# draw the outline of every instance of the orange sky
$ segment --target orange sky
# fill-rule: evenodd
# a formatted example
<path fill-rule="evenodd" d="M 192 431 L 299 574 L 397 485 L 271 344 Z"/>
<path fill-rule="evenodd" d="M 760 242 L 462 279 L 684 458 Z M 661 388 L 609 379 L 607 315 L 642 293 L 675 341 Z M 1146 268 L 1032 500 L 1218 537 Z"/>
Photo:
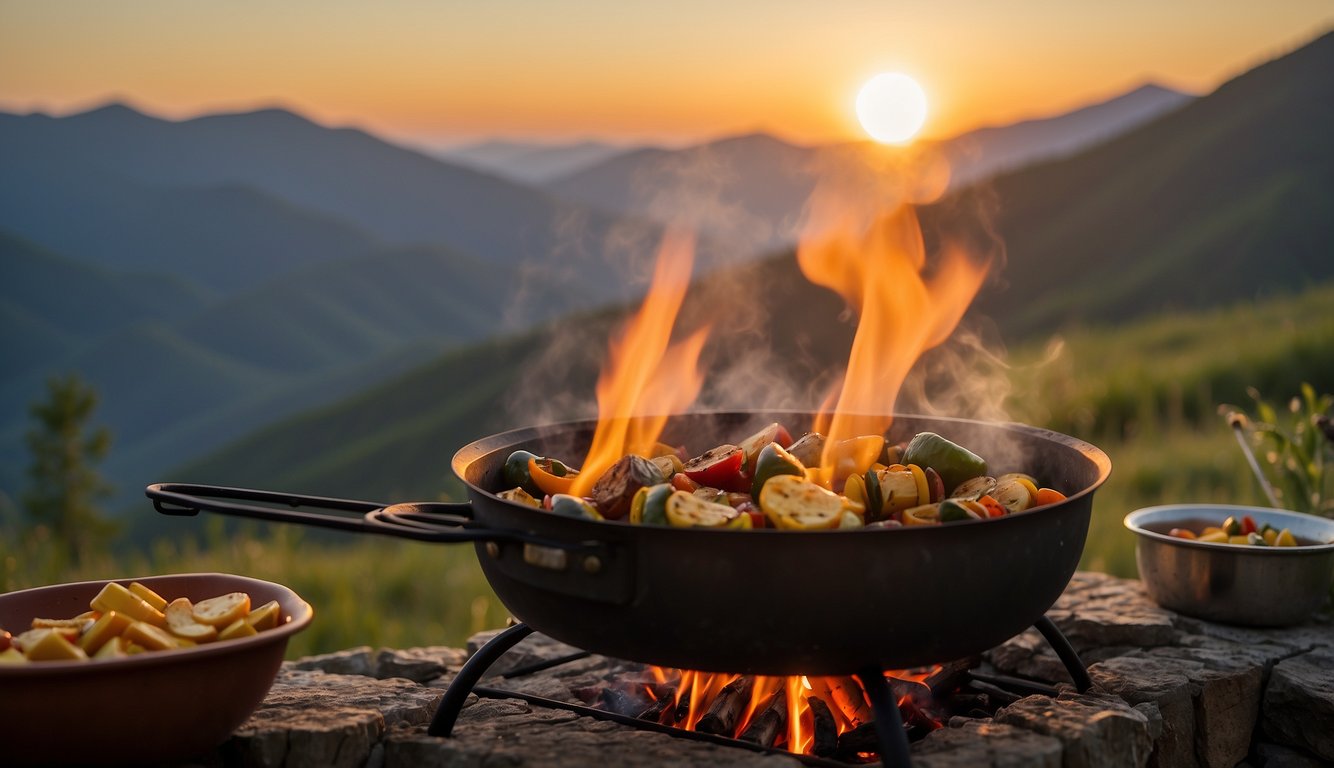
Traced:
<path fill-rule="evenodd" d="M 1286 0 L 1282 3 L 1133 0 L 1082 5 L 1052 0 L 914 3 L 877 1 L 805 3 L 758 2 L 554 2 L 494 0 L 485 3 L 413 1 L 358 3 L 347 0 L 207 3 L 158 0 L 118 3 L 0 0 L 0 110 L 66 113 L 119 97 L 151 113 L 174 117 L 281 104 L 329 125 L 355 124 L 389 137 L 421 143 L 450 143 L 485 137 L 683 142 L 762 129 L 801 143 L 860 137 L 851 106 L 859 83 L 882 70 L 903 70 L 923 83 L 932 110 L 923 134 L 945 137 L 974 127 L 1051 114 L 1111 96 L 1150 79 L 1201 93 L 1249 67 L 1291 49 L 1334 25 L 1334 6 L 1327 0 Z"/>

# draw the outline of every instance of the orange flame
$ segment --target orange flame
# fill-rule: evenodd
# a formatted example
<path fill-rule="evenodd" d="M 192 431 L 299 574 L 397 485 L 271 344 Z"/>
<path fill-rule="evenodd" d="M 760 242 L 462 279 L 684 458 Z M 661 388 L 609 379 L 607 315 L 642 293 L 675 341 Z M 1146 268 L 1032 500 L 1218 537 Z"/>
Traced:
<path fill-rule="evenodd" d="M 698 394 L 704 379 L 698 368 L 698 359 L 709 332 L 705 327 L 677 344 L 670 344 L 673 327 L 688 287 L 693 263 L 694 237 L 692 233 L 668 229 L 660 246 L 651 285 L 641 308 L 610 344 L 609 357 L 597 383 L 598 423 L 589 451 L 570 493 L 587 496 L 596 480 L 613 464 L 628 453 L 643 453 L 649 449 L 660 435 L 670 413 L 685 411 Z"/>
<path fill-rule="evenodd" d="M 913 364 L 924 352 L 948 339 L 984 281 L 991 262 L 987 258 L 976 260 L 962 247 L 946 242 L 935 263 L 928 267 L 922 233 L 912 203 L 922 201 L 912 196 L 936 195 L 941 187 L 929 183 L 910 190 L 895 188 L 887 206 L 883 190 L 868 190 L 839 177 L 830 177 L 813 193 L 798 258 L 803 274 L 813 282 L 837 291 L 859 313 L 859 323 L 840 390 L 828 400 L 833 402 L 832 415 L 827 406 L 815 428 L 827 434 L 825 466 L 832 466 L 840 442 L 862 435 L 881 435 L 890 425 L 897 396 Z"/>
<path fill-rule="evenodd" d="M 809 698 L 819 698 L 828 705 L 834 718 L 836 731 L 840 736 L 874 719 L 871 707 L 858 680 L 853 677 L 810 677 L 804 676 L 774 677 L 756 676 L 747 702 L 733 732 L 724 735 L 736 738 L 743 734 L 754 719 L 773 702 L 773 697 L 781 691 L 785 693 L 787 725 L 775 746 L 800 754 L 811 754 L 814 746 L 814 715 L 809 702 Z M 674 723 L 679 728 L 693 731 L 714 703 L 723 688 L 741 676 L 734 674 L 665 669 L 650 666 L 654 679 L 662 683 L 675 678 L 677 684 L 673 706 L 679 705 L 683 696 L 688 698 L 686 719 Z M 919 706 L 929 700 L 931 690 L 924 684 L 940 666 L 916 670 L 894 670 L 883 673 L 889 678 L 918 684 L 922 692 L 902 695 L 899 700 L 901 708 L 909 708 L 919 716 L 928 717 Z"/>

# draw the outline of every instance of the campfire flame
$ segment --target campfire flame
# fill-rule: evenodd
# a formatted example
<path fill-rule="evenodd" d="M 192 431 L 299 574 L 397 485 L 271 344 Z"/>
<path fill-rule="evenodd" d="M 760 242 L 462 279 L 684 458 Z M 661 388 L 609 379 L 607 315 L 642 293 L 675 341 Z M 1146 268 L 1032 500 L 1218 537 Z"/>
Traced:
<path fill-rule="evenodd" d="M 827 435 L 824 467 L 836 467 L 840 460 L 847 469 L 864 470 L 869 457 L 834 455 L 853 437 L 883 434 L 889 427 L 896 400 L 909 371 L 922 354 L 948 339 L 983 283 L 990 266 L 990 257 L 974 257 L 958 244 L 946 242 L 928 271 L 925 243 L 913 203 L 930 201 L 944 186 L 937 184 L 877 186 L 863 174 L 828 175 L 815 190 L 808 205 L 808 218 L 798 250 L 799 266 L 808 280 L 838 292 L 858 314 L 859 322 L 842 383 L 831 392 L 814 429 Z M 928 176 L 933 168 L 909 163 L 900 171 Z"/>
<path fill-rule="evenodd" d="M 990 254 L 975 254 L 951 240 L 943 242 L 935 259 L 928 265 L 925 243 L 914 205 L 935 201 L 945 189 L 949 170 L 935 156 L 873 153 L 839 158 L 822 177 L 811 197 L 797 255 L 802 272 L 810 281 L 837 291 L 860 316 L 844 377 L 829 393 L 813 428 L 827 435 L 822 471 L 811 478 L 836 489 L 841 478 L 869 467 L 882 446 L 852 438 L 886 433 L 903 381 L 922 354 L 949 338 L 989 273 Z M 643 305 L 612 342 L 597 388 L 598 418 L 595 436 L 571 492 L 585 496 L 602 473 L 626 454 L 648 455 L 671 414 L 687 411 L 704 385 L 698 362 L 710 329 L 706 326 L 672 345 L 672 331 L 689 285 L 695 244 L 693 235 L 682 228 L 668 228 L 658 251 L 654 275 Z"/>
<path fill-rule="evenodd" d="M 704 381 L 697 363 L 709 330 L 707 326 L 674 345 L 670 343 L 675 320 L 689 286 L 694 254 L 694 234 L 669 228 L 659 248 L 654 274 L 643 305 L 610 344 L 609 356 L 597 383 L 598 421 L 590 449 L 570 492 L 576 495 L 587 495 L 598 477 L 622 457 L 630 453 L 645 455 L 660 435 L 669 414 L 686 410 L 697 396 Z"/>

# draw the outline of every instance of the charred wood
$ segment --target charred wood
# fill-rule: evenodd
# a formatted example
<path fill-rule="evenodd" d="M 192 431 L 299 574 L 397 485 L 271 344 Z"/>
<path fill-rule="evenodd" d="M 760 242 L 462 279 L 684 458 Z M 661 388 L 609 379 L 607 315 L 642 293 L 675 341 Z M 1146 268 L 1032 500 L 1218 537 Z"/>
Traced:
<path fill-rule="evenodd" d="M 811 696 L 806 699 L 813 716 L 813 736 L 812 753 L 817 756 L 826 757 L 832 755 L 838 747 L 838 735 L 836 722 L 834 716 L 827 703 L 817 697 Z"/>
<path fill-rule="evenodd" d="M 933 696 L 940 697 L 951 693 L 965 682 L 970 670 L 977 667 L 980 662 L 980 656 L 974 656 L 943 663 L 922 682 L 930 689 Z"/>
<path fill-rule="evenodd" d="M 692 688 L 688 687 L 681 692 L 676 708 L 671 716 L 672 723 L 686 723 L 689 715 L 690 700 L 692 695 Z"/>
<path fill-rule="evenodd" d="M 1021 700 L 1022 696 L 1012 693 L 996 685 L 974 678 L 969 684 L 970 688 L 980 691 L 989 697 L 992 704 L 997 708 L 1007 706 Z"/>
<path fill-rule="evenodd" d="M 764 747 L 773 747 L 779 736 L 786 728 L 788 714 L 786 691 L 780 687 L 767 704 L 751 721 L 739 738 L 745 741 Z"/>
<path fill-rule="evenodd" d="M 743 676 L 724 686 L 712 702 L 707 712 L 699 721 L 696 727 L 696 731 L 731 737 L 734 736 L 741 717 L 749 703 L 751 690 L 755 679 L 749 676 Z"/>
<path fill-rule="evenodd" d="M 653 722 L 661 723 L 668 711 L 672 711 L 673 717 L 675 708 L 672 697 L 664 697 L 657 700 L 650 706 L 641 713 L 637 715 L 637 719 Z"/>

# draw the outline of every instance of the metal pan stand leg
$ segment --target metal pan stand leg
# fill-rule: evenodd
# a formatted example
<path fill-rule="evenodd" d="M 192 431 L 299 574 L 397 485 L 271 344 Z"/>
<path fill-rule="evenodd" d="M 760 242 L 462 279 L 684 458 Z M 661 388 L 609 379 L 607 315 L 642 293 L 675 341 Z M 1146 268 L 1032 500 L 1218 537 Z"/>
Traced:
<path fill-rule="evenodd" d="M 1044 615 L 1036 621 L 1034 625 L 1052 647 L 1068 671 L 1077 690 L 1081 693 L 1087 692 L 1092 687 L 1092 681 L 1086 667 L 1069 641 L 1050 619 Z"/>
<path fill-rule="evenodd" d="M 881 763 L 886 768 L 911 768 L 908 737 L 904 728 L 898 705 L 894 698 L 890 685 L 885 678 L 882 670 L 872 669 L 857 674 L 865 692 L 871 702 L 874 715 L 874 722 L 880 747 Z"/>
<path fill-rule="evenodd" d="M 533 629 L 523 622 L 503 631 L 480 648 L 463 666 L 442 697 L 436 713 L 428 729 L 428 735 L 449 738 L 467 697 L 488 669 L 503 655 L 521 641 L 533 633 Z"/>

